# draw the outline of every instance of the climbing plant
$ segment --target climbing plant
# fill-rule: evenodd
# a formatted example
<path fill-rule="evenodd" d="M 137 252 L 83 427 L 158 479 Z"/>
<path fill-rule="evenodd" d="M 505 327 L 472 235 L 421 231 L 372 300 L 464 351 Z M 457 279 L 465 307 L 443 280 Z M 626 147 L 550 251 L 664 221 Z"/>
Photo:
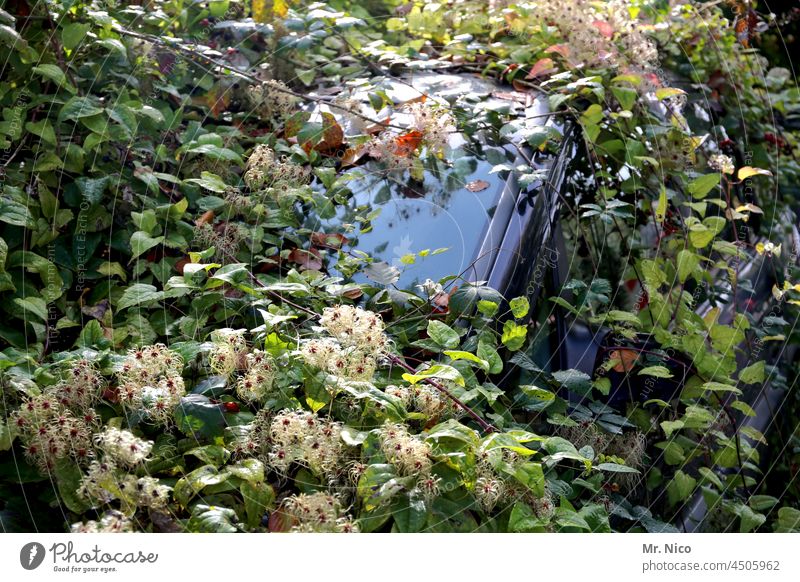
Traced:
<path fill-rule="evenodd" d="M 765 71 L 745 7 L 687 2 L 554 2 L 352 3 L 143 1 L 139 4 L 57 1 L 9 3 L 0 14 L 0 41 L 7 50 L 0 84 L 2 159 L 0 290 L 3 294 L 0 521 L 9 530 L 144 531 L 667 531 L 694 494 L 702 493 L 718 530 L 797 529 L 796 501 L 767 494 L 757 467 L 764 435 L 741 424 L 759 387 L 792 382 L 776 359 L 790 342 L 799 292 L 782 186 L 796 178 L 796 136 L 775 117 L 792 115 L 799 97 L 784 69 Z M 413 249 L 396 266 L 358 250 L 358 237 L 377 217 L 372 208 L 352 205 L 354 175 L 365 166 L 394 180 L 418 180 L 435 165 L 452 166 L 450 136 L 498 141 L 529 162 L 533 154 L 558 151 L 569 131 L 577 135 L 573 177 L 562 208 L 573 280 L 549 298 L 507 297 L 462 273 L 403 289 L 400 268 L 448 250 Z M 595 374 L 554 369 L 528 356 L 543 308 L 608 331 Z M 390 84 L 422 70 L 489 76 L 509 86 L 500 95 L 471 95 L 449 102 L 421 92 L 403 103 L 390 96 Z M 544 178 L 532 165 L 501 162 L 493 170 L 529 186 Z M 549 123 L 533 125 L 521 105 L 544 95 Z M 610 389 L 617 384 L 639 386 L 637 397 L 614 401 Z M 341 229 L 310 228 L 339 212 L 347 213 Z M 753 270 L 770 276 L 766 295 L 754 285 Z"/>

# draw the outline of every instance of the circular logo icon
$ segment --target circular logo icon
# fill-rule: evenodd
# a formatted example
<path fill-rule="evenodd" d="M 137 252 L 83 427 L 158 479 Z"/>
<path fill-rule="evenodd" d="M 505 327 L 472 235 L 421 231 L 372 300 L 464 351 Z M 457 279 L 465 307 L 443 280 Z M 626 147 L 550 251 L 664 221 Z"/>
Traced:
<path fill-rule="evenodd" d="M 33 570 L 41 565 L 45 557 L 45 549 L 43 545 L 37 542 L 30 542 L 23 546 L 20 552 L 20 562 L 23 568 L 27 570 Z"/>

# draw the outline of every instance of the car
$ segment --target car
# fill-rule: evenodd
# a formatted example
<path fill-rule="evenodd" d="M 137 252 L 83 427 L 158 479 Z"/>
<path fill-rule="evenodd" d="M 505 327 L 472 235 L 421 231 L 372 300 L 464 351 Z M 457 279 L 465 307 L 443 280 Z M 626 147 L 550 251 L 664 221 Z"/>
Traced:
<path fill-rule="evenodd" d="M 394 119 L 403 124 L 403 104 L 415 101 L 421 95 L 451 103 L 477 95 L 490 97 L 484 106 L 513 108 L 526 126 L 555 131 L 561 136 L 556 152 L 514 147 L 488 133 L 451 136 L 451 155 L 427 162 L 423 177 L 414 178 L 385 171 L 376 159 L 350 170 L 349 190 L 353 193 L 348 206 L 330 217 L 308 216 L 304 226 L 312 230 L 333 231 L 348 228 L 352 244 L 396 273 L 390 282 L 398 289 L 420 287 L 426 282 L 445 282 L 443 289 L 452 293 L 461 284 L 495 289 L 504 298 L 525 296 L 534 307 L 529 326 L 536 330 L 527 350 L 510 361 L 518 364 L 498 382 L 509 393 L 518 385 L 534 381 L 538 371 L 574 370 L 587 376 L 606 375 L 611 385 L 607 395 L 587 404 L 586 394 L 567 391 L 560 395 L 570 403 L 569 414 L 578 419 L 614 418 L 614 422 L 599 424 L 616 433 L 634 426 L 625 419 L 627 405 L 676 400 L 684 386 L 685 377 L 643 380 L 623 368 L 603 366 L 617 350 L 659 350 L 649 333 L 639 333 L 633 341 L 620 342 L 609 328 L 575 317 L 553 299 L 577 300 L 569 285 L 570 255 L 562 221 L 566 200 L 574 201 L 585 186 L 577 177 L 586 172 L 585 152 L 575 128 L 548 115 L 546 94 L 528 96 L 524 102 L 508 87 L 477 75 L 426 72 L 403 78 L 387 78 L 386 93 L 398 107 Z M 769 430 L 786 394 L 785 387 L 766 385 L 745 395 L 753 415 L 725 406 L 732 429 L 753 436 Z M 740 288 L 747 290 L 749 305 L 765 305 L 777 280 L 762 259 L 740 265 Z M 673 519 L 677 531 L 701 531 L 710 517 L 706 498 L 700 489 Z M 705 296 L 695 307 L 702 317 L 721 304 L 720 323 L 731 323 L 735 309 L 725 298 Z M 367 208 L 372 219 L 362 231 L 350 225 L 353 215 Z M 522 168 L 532 179 L 521 185 L 516 173 L 496 169 Z M 773 362 L 788 356 L 782 349 L 766 349 L 768 359 Z M 751 463 L 747 474 L 752 477 L 758 468 Z M 619 498 L 619 506 L 625 508 L 628 500 Z M 732 470 L 716 467 L 721 474 Z M 365 101 L 367 95 L 355 95 Z"/>

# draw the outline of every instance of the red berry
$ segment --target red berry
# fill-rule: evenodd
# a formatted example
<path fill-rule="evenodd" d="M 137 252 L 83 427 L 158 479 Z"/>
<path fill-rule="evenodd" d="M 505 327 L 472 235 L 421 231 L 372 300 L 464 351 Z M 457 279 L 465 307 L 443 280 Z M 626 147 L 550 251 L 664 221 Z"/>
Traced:
<path fill-rule="evenodd" d="M 225 402 L 224 405 L 225 411 L 229 413 L 237 413 L 241 410 L 240 409 L 239 405 L 235 402 Z"/>

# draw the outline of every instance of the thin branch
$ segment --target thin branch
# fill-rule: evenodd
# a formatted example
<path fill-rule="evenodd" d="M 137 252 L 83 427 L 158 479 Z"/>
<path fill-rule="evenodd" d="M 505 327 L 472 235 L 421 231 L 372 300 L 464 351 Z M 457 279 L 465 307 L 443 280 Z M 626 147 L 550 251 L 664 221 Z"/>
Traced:
<path fill-rule="evenodd" d="M 497 428 L 483 419 L 472 409 L 464 403 L 440 383 L 432 378 L 424 378 L 423 381 L 427 383 L 445 395 L 479 424 L 484 432 L 491 433 L 498 432 Z M 393 354 L 388 354 L 389 360 L 394 364 L 413 374 L 416 370 L 399 357 Z"/>
<path fill-rule="evenodd" d="M 118 26 L 113 29 L 121 35 L 148 41 L 165 49 L 182 54 L 194 62 L 203 61 L 218 68 L 223 72 L 227 72 L 251 83 L 262 84 L 264 81 L 256 76 L 238 69 L 228 64 L 201 54 L 189 47 L 178 43 L 168 43 L 159 37 L 154 35 L 138 33 Z M 406 131 L 408 128 L 377 120 L 347 107 L 321 98 L 299 93 L 288 88 L 276 84 L 270 87 L 276 91 L 291 95 L 299 99 L 326 105 L 331 108 L 339 110 L 381 127 L 396 129 Z"/>

